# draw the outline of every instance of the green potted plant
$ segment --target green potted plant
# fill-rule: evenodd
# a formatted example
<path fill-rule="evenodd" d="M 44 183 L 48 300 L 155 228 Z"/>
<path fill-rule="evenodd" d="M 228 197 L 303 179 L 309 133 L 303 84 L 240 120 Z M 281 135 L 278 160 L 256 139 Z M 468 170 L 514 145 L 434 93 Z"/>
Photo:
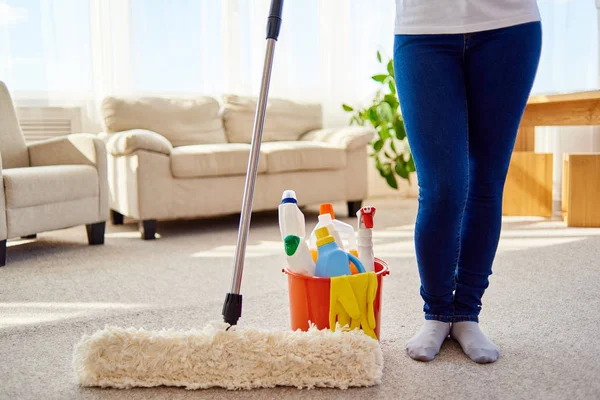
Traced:
<path fill-rule="evenodd" d="M 374 75 L 370 77 L 380 85 L 369 105 L 365 107 L 353 107 L 347 104 L 342 104 L 343 109 L 347 112 L 351 113 L 350 124 L 364 125 L 369 124 L 377 130 L 377 137 L 370 143 L 371 149 L 369 156 L 374 160 L 375 166 L 391 188 L 398 189 L 398 178 L 406 180 L 410 183 L 410 173 L 415 171 L 415 167 L 411 152 L 409 147 L 403 120 L 400 109 L 395 83 L 395 78 L 392 59 L 383 62 L 381 53 L 377 50 L 377 59 L 379 63 L 387 66 L 387 72 Z"/>

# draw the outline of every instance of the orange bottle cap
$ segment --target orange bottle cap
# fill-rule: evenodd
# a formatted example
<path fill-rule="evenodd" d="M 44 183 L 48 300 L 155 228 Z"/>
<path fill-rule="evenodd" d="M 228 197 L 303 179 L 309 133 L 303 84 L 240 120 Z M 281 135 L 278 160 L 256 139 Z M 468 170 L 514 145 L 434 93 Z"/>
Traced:
<path fill-rule="evenodd" d="M 320 214 L 330 214 L 332 219 L 335 219 L 335 216 L 333 206 L 331 203 L 322 203 L 324 204 L 320 204 Z"/>

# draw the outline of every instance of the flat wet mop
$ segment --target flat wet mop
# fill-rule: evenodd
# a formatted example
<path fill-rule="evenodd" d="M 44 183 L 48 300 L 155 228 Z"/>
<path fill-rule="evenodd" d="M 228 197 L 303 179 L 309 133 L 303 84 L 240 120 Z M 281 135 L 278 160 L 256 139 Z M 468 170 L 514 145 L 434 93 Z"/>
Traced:
<path fill-rule="evenodd" d="M 264 330 L 237 326 L 242 307 L 241 282 L 263 129 L 274 50 L 281 24 L 283 0 L 272 0 L 267 25 L 267 49 L 260 93 L 255 116 L 251 149 L 246 178 L 231 288 L 223 307 L 224 322 L 215 322 L 200 330 L 179 331 L 172 329 L 149 331 L 142 329 L 109 327 L 83 337 L 74 349 L 74 369 L 80 386 L 126 388 L 136 387 L 177 386 L 192 389 L 219 387 L 230 389 L 248 389 L 262 387 L 289 386 L 301 388 L 325 387 L 344 388 L 380 384 L 382 375 L 383 358 L 379 342 L 358 329 L 320 330 L 313 326 L 307 331 L 292 331 Z"/>

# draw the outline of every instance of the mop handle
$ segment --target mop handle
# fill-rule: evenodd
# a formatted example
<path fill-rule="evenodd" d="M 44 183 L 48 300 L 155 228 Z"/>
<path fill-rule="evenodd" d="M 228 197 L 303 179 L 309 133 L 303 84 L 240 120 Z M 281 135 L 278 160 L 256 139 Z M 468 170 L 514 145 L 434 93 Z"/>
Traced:
<path fill-rule="evenodd" d="M 234 267 L 230 293 L 228 293 L 223 307 L 223 314 L 225 322 L 231 325 L 235 325 L 241 316 L 242 298 L 240 292 L 248 234 L 251 217 L 255 185 L 267 102 L 275 45 L 280 31 L 283 0 L 272 0 L 267 25 L 267 45 L 260 91 L 255 116 L 251 146 L 251 150 L 247 169 L 237 243 L 234 261 Z"/>
<path fill-rule="evenodd" d="M 283 4 L 283 0 L 272 0 L 267 24 L 267 39 L 272 39 L 277 40 L 279 33 L 281 25 L 282 18 Z"/>

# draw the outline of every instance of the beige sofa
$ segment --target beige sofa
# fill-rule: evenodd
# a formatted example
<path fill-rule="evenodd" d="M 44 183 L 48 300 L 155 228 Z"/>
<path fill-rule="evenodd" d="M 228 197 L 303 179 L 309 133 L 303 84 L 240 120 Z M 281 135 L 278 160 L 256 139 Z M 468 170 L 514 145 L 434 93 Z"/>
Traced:
<path fill-rule="evenodd" d="M 111 217 L 114 224 L 122 224 L 124 215 L 139 221 L 143 239 L 155 238 L 157 221 L 240 213 L 257 100 L 228 94 L 221 99 L 209 97 L 181 98 L 138 97 L 106 97 L 102 105 L 103 122 L 107 143 Z M 375 133 L 371 128 L 347 127 L 336 129 L 322 129 L 322 106 L 271 98 L 268 103 L 259 161 L 258 174 L 253 204 L 253 211 L 276 209 L 284 189 L 295 189 L 300 205 L 343 201 L 348 203 L 349 212 L 354 215 L 367 193 L 367 145 Z"/>
<path fill-rule="evenodd" d="M 26 144 L 15 113 L 13 102 L 5 84 L 0 81 L 0 175 L 3 185 L 0 189 L 0 267 L 6 264 L 7 239 L 22 237 L 34 238 L 37 233 L 86 224 L 89 244 L 104 244 L 105 222 L 108 218 L 108 188 L 105 144 L 93 135 L 87 134 L 76 134 L 44 141 Z"/>

